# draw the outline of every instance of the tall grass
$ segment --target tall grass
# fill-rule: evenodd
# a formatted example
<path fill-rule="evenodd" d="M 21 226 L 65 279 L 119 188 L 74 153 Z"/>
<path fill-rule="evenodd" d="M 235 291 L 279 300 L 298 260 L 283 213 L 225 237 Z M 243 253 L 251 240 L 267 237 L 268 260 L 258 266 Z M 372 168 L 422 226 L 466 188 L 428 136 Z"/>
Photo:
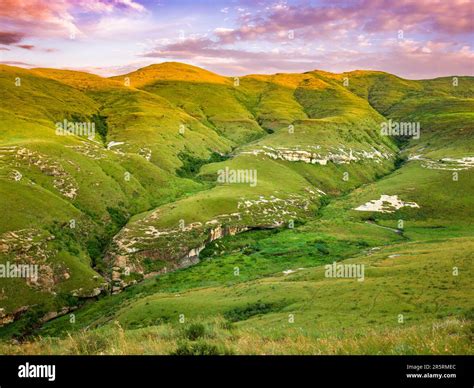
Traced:
<path fill-rule="evenodd" d="M 288 332 L 288 336 L 263 336 L 250 329 L 239 329 L 229 325 L 225 320 L 219 318 L 209 322 L 202 322 L 189 325 L 173 325 L 167 324 L 132 330 L 124 330 L 118 322 L 96 330 L 78 332 L 63 338 L 47 337 L 40 337 L 28 342 L 21 343 L 7 342 L 0 343 L 0 354 L 47 355 L 138 355 L 142 354 L 167 355 L 223 355 L 242 354 L 259 355 L 304 354 L 308 355 L 379 354 L 391 355 L 438 354 L 473 354 L 472 335 L 474 326 L 472 321 L 450 318 L 429 324 L 417 325 L 384 330 L 368 329 L 364 335 L 352 335 L 349 330 L 341 339 L 334 335 L 318 337 L 310 336 L 296 332 Z"/>

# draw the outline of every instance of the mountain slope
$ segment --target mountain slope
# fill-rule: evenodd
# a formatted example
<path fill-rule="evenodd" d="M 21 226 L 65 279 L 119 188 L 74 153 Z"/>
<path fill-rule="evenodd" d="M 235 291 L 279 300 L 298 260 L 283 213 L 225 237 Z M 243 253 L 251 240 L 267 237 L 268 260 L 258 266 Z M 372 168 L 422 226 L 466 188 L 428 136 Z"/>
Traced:
<path fill-rule="evenodd" d="M 389 172 L 393 167 L 397 148 L 391 139 L 380 135 L 377 123 L 384 119 L 364 100 L 332 81 L 326 82 L 314 74 L 302 75 L 288 74 L 267 78 L 266 82 L 274 82 L 281 91 L 277 95 L 264 83 L 259 85 L 260 101 L 279 100 L 278 110 L 284 111 L 286 105 L 300 108 L 299 116 L 282 118 L 276 113 L 272 124 L 274 128 L 271 134 L 235 149 L 230 159 L 202 167 L 199 178 L 217 183 L 216 187 L 145 214 L 135 216 L 120 233 L 116 235 L 107 255 L 113 269 L 113 277 L 118 282 L 116 289 L 135 279 L 135 274 L 161 273 L 195 263 L 205 243 L 229 234 L 256 228 L 270 228 L 292 224 L 295 220 L 311 217 L 321 203 L 321 197 L 327 193 L 340 194 Z M 226 171 L 256 176 L 255 182 L 233 182 L 226 180 L 219 182 L 219 177 Z M 178 96 L 181 104 L 191 103 L 206 91 L 194 92 Z M 147 81 L 155 85 L 157 94 L 163 89 L 174 89 L 175 84 L 164 85 L 160 82 Z M 248 92 L 247 78 L 237 87 Z M 340 101 L 336 109 L 329 95 Z M 278 98 L 283 91 L 289 97 L 285 100 Z M 255 103 L 254 111 L 259 113 L 259 103 Z M 251 90 L 255 93 L 257 87 L 254 83 Z M 143 264 L 152 261 L 152 266 Z M 264 122 L 258 115 L 257 121 Z"/>
<path fill-rule="evenodd" d="M 169 101 L 176 107 L 182 109 L 208 127 L 232 141 L 234 145 L 241 144 L 266 134 L 255 120 L 252 114 L 244 103 L 246 96 L 239 91 L 238 84 L 234 84 L 233 80 L 192 66 L 174 63 L 164 63 L 159 65 L 152 65 L 128 74 L 111 79 L 125 81 L 136 87 L 164 98 Z"/>
<path fill-rule="evenodd" d="M 309 330 L 316 319 L 322 320 L 316 331 L 334 324 L 334 314 L 341 317 L 335 336 L 345 331 L 347 310 L 335 308 L 339 287 L 319 278 L 322 265 L 351 257 L 369 267 L 370 279 L 355 315 L 368 313 L 370 295 L 382 293 L 392 315 L 377 304 L 374 311 L 377 327 L 389 327 L 401 299 L 421 324 L 437 319 L 435 309 L 426 314 L 395 283 L 396 275 L 413 284 L 412 272 L 426 267 L 425 252 L 433 266 L 457 265 L 468 272 L 473 188 L 472 117 L 474 78 L 460 76 L 456 87 L 450 79 L 411 81 L 380 72 L 354 72 L 338 74 L 316 71 L 300 74 L 252 75 L 233 79 L 183 64 L 165 63 L 108 79 L 84 73 L 51 69 L 26 69 L 0 66 L 0 186 L 2 219 L 0 223 L 0 262 L 40 264 L 40 282 L 34 284 L 23 279 L 1 279 L 0 319 L 3 324 L 16 320 L 2 331 L 4 336 L 25 334 L 52 317 L 82 304 L 81 299 L 121 289 L 159 273 L 158 282 L 149 279 L 119 294 L 106 297 L 77 311 L 81 323 L 71 329 L 66 316 L 45 326 L 45 333 L 59 334 L 116 319 L 129 329 L 172 321 L 176 311 L 182 311 L 191 319 L 200 320 L 201 310 L 214 319 L 231 319 L 240 327 L 261 326 L 261 334 L 296 309 L 305 313 L 301 328 Z M 421 123 L 420 139 L 383 135 L 380 126 L 388 120 Z M 97 131 L 94 136 L 56 136 L 56 124 L 63 121 L 93 123 Z M 462 297 L 459 309 L 449 302 L 440 314 L 462 317 L 469 312 L 465 278 L 459 278 L 459 291 L 449 288 L 449 297 Z M 402 262 L 389 273 L 385 253 L 404 256 L 416 245 L 413 263 Z M 314 305 L 306 287 L 331 290 L 327 306 Z M 298 274 L 283 278 L 276 273 L 314 267 L 300 284 Z M 237 301 L 222 297 L 228 284 L 236 295 L 248 289 Z M 430 285 L 443 289 L 443 277 L 437 271 Z M 375 260 L 366 261 L 371 249 L 386 246 Z M 463 260 L 453 249 L 458 243 L 467 247 Z M 356 320 L 362 326 L 370 324 L 371 317 Z M 444 259 L 434 252 L 442 242 Z M 196 302 L 203 296 L 210 299 L 206 306 Z M 441 291 L 434 290 L 429 298 L 438 299 Z M 422 279 L 414 289 L 428 286 Z M 187 292 L 182 301 L 173 294 Z M 167 273 L 190 265 L 197 264 L 185 270 Z M 289 300 L 303 294 L 302 301 Z M 242 179 L 232 180 L 232 172 Z M 348 286 L 344 293 L 356 290 Z"/>

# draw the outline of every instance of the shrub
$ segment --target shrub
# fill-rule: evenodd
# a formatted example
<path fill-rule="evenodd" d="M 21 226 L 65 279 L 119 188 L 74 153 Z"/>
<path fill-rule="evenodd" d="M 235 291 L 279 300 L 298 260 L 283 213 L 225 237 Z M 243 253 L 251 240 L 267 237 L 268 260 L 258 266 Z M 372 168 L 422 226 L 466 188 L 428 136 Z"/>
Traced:
<path fill-rule="evenodd" d="M 105 116 L 100 115 L 100 113 L 96 113 L 98 114 L 93 114 L 91 118 L 95 125 L 97 132 L 104 143 L 106 142 L 106 140 L 108 132 L 108 128 L 107 117 Z"/>
<path fill-rule="evenodd" d="M 328 255 L 330 253 L 325 243 L 316 243 L 316 248 L 320 253 L 324 255 Z"/>
<path fill-rule="evenodd" d="M 181 152 L 178 156 L 182 162 L 182 166 L 176 171 L 177 175 L 183 178 L 188 178 L 193 179 L 199 172 L 201 167 L 206 164 L 219 162 L 227 160 L 229 157 L 224 155 L 220 155 L 218 152 L 213 152 L 208 159 L 202 159 L 198 158 L 186 153 Z"/>
<path fill-rule="evenodd" d="M 357 240 L 356 243 L 357 246 L 366 248 L 370 246 L 370 245 L 367 241 L 363 240 Z"/>
<path fill-rule="evenodd" d="M 81 335 L 76 341 L 77 345 L 77 352 L 84 355 L 99 354 L 103 352 L 107 349 L 108 345 L 107 338 L 103 336 L 96 333 L 89 333 Z"/>
<path fill-rule="evenodd" d="M 194 323 L 184 328 L 184 331 L 183 336 L 188 339 L 192 341 L 194 341 L 200 338 L 202 338 L 206 336 L 206 327 L 201 323 Z"/>
<path fill-rule="evenodd" d="M 267 303 L 255 303 L 253 304 L 249 304 L 243 307 L 237 307 L 224 313 L 224 318 L 231 322 L 236 322 L 245 320 L 253 316 L 261 314 L 266 314 L 272 311 L 278 310 L 278 307 L 273 304 Z"/>
<path fill-rule="evenodd" d="M 119 208 L 107 207 L 106 209 L 109 214 L 112 221 L 115 225 L 119 227 L 123 227 L 127 222 L 129 217 L 128 213 L 124 210 Z"/>

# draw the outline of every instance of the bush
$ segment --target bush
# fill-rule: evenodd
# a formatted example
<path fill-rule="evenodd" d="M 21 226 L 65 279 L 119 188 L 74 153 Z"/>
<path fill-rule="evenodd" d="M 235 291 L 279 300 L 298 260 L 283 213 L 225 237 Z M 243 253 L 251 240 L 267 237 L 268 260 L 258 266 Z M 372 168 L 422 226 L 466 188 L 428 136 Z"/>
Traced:
<path fill-rule="evenodd" d="M 328 255 L 330 253 L 325 243 L 316 243 L 316 248 L 320 253 L 324 255 Z"/>
<path fill-rule="evenodd" d="M 327 206 L 328 204 L 329 206 L 330 201 L 330 197 L 325 195 L 320 197 L 320 209 Z"/>
<path fill-rule="evenodd" d="M 124 210 L 119 208 L 107 207 L 107 211 L 109 214 L 112 221 L 115 225 L 119 227 L 123 227 L 127 222 L 129 217 L 128 213 Z"/>
<path fill-rule="evenodd" d="M 107 136 L 108 132 L 108 128 L 107 117 L 105 116 L 100 115 L 100 113 L 99 113 L 91 115 L 92 120 L 95 124 L 96 130 L 102 140 L 105 144 Z"/>
<path fill-rule="evenodd" d="M 200 338 L 202 338 L 206 336 L 206 327 L 201 323 L 193 323 L 184 329 L 184 331 L 183 336 L 188 339 L 192 341 L 194 341 Z"/>
<path fill-rule="evenodd" d="M 103 352 L 108 348 L 108 343 L 107 338 L 103 336 L 96 333 L 89 333 L 83 335 L 78 338 L 77 343 L 77 350 L 79 354 L 86 355 L 98 354 Z"/>
<path fill-rule="evenodd" d="M 199 171 L 202 166 L 206 164 L 215 163 L 227 160 L 230 157 L 222 155 L 214 151 L 207 160 L 203 159 L 197 158 L 189 154 L 181 152 L 178 156 L 182 162 L 182 166 L 176 171 L 177 175 L 183 178 L 195 178 Z"/>
<path fill-rule="evenodd" d="M 76 306 L 79 304 L 79 298 L 75 296 L 74 296 L 68 292 L 59 292 L 57 295 L 57 300 L 60 306 L 60 307 L 65 306 L 69 307 Z"/>
<path fill-rule="evenodd" d="M 360 247 L 366 248 L 370 246 L 370 245 L 367 241 L 363 240 L 357 240 L 356 243 L 357 246 Z"/>
<path fill-rule="evenodd" d="M 236 322 L 245 320 L 253 316 L 261 314 L 266 314 L 270 312 L 279 310 L 278 306 L 268 303 L 256 303 L 252 304 L 242 307 L 237 307 L 224 313 L 224 318 L 231 322 Z"/>
<path fill-rule="evenodd" d="M 16 326 L 16 332 L 13 336 L 13 338 L 22 339 L 27 337 L 31 335 L 42 323 L 41 319 L 49 310 L 44 304 L 40 304 L 29 309 L 20 316 L 19 320 L 15 322 Z"/>

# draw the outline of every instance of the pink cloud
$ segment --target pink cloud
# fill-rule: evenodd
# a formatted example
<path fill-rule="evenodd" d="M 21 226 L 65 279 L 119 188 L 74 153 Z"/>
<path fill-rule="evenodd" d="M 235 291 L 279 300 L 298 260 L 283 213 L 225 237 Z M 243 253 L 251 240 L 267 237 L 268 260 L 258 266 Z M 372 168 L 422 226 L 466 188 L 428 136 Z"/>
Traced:
<path fill-rule="evenodd" d="M 18 45 L 16 46 L 27 50 L 31 50 L 35 48 L 35 46 L 33 45 L 25 44 L 21 44 L 23 45 Z"/>
<path fill-rule="evenodd" d="M 307 38 L 336 37 L 343 31 L 358 29 L 371 33 L 392 31 L 395 35 L 399 29 L 408 32 L 425 32 L 429 31 L 439 34 L 457 34 L 470 33 L 474 31 L 472 4 L 470 0 L 452 0 L 448 1 L 438 0 L 360 0 L 346 5 L 341 2 L 327 1 L 325 5 L 289 5 L 282 3 L 272 6 L 264 13 L 243 13 L 239 18 L 239 27 L 231 31 L 230 30 L 214 31 L 222 43 L 230 43 L 238 41 L 263 39 L 272 40 L 280 40 L 290 30 L 295 30 L 295 36 Z"/>
<path fill-rule="evenodd" d="M 313 50 L 289 49 L 285 51 L 253 51 L 224 48 L 219 43 L 202 37 L 201 39 L 190 39 L 180 42 L 166 45 L 144 54 L 145 57 L 178 60 L 192 63 L 226 75 L 241 75 L 258 72 L 264 73 L 287 72 L 302 72 L 317 69 L 339 72 L 357 69 L 374 70 L 382 70 L 404 77 L 414 79 L 453 75 L 467 75 L 474 74 L 474 53 L 469 46 L 459 46 L 450 42 L 420 42 L 407 40 L 398 42 L 386 41 L 381 51 L 379 47 L 376 51 L 364 52 L 351 49 L 344 50 L 336 49 L 317 52 Z"/>
<path fill-rule="evenodd" d="M 144 12 L 145 8 L 140 4 L 132 0 L 60 0 L 56 1 L 44 0 L 2 0 L 2 6 L 0 9 L 0 23 L 8 28 L 12 32 L 18 33 L 21 31 L 24 36 L 36 37 L 47 36 L 63 36 L 71 34 L 80 35 L 81 32 L 76 15 L 79 13 L 87 13 L 99 15 L 104 14 L 110 14 L 114 12 Z"/>
<path fill-rule="evenodd" d="M 425 31 L 425 28 L 429 28 L 435 32 L 443 34 L 456 34 L 469 33 L 474 31 L 473 14 L 472 2 L 469 0 L 452 0 L 448 1 L 438 0 L 402 0 L 395 2 L 385 0 L 381 1 L 375 0 L 365 0 L 362 4 L 362 10 L 373 13 L 366 25 L 366 31 L 384 31 L 391 29 L 397 25 L 402 29 L 406 29 L 412 31 Z"/>
<path fill-rule="evenodd" d="M 17 66 L 30 68 L 33 67 L 37 67 L 37 66 L 33 64 L 20 61 L 0 61 L 1 64 L 3 64 L 11 66 Z"/>
<path fill-rule="evenodd" d="M 24 35 L 23 33 L 19 32 L 14 32 L 0 31 L 0 44 L 9 45 L 13 44 L 18 43 L 23 39 Z"/>
<path fill-rule="evenodd" d="M 102 73 L 121 71 L 117 64 L 135 63 L 138 49 L 146 51 L 138 56 L 140 61 L 178 60 L 195 64 L 227 75 L 239 75 L 258 72 L 300 72 L 318 68 L 331 71 L 347 71 L 357 68 L 389 71 L 404 77 L 417 78 L 457 74 L 473 74 L 472 34 L 474 30 L 471 0 L 320 0 L 316 5 L 307 0 L 281 1 L 248 0 L 216 1 L 214 11 L 220 16 L 212 18 L 212 6 L 209 15 L 202 15 L 202 6 L 197 2 L 177 11 L 178 5 L 169 3 L 154 8 L 151 0 L 147 0 L 147 9 L 137 0 L 2 0 L 0 11 L 0 44 L 10 47 L 1 48 L 4 59 L 38 62 L 57 67 L 71 66 L 71 58 L 76 58 L 74 65 L 98 69 Z M 87 54 L 78 59 L 76 43 L 69 45 L 71 33 L 79 38 L 80 47 L 87 47 Z M 185 27 L 187 39 L 178 39 L 178 32 Z M 398 30 L 403 30 L 404 38 L 398 38 Z M 53 56 L 46 54 L 54 51 L 59 52 Z M 66 40 L 50 39 L 60 37 Z"/>

